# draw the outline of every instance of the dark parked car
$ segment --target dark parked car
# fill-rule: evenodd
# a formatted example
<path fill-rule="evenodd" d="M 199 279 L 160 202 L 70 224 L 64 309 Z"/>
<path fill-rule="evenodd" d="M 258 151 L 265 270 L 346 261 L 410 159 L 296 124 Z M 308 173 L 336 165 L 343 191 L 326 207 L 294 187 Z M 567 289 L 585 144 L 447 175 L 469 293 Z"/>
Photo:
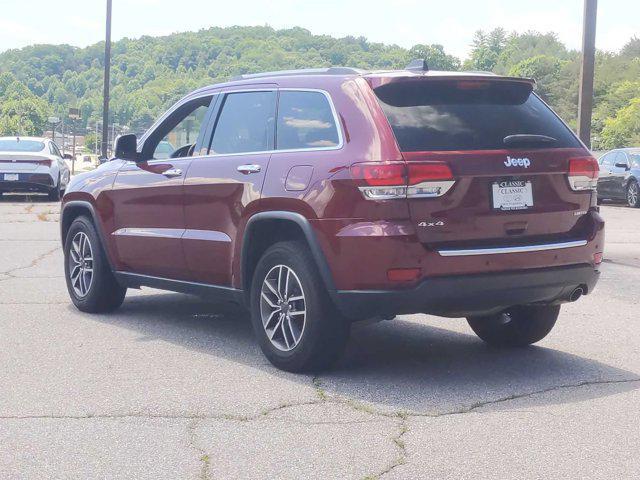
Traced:
<path fill-rule="evenodd" d="M 261 349 L 274 365 L 293 372 L 327 366 L 344 348 L 352 321 L 420 312 L 449 317 L 467 317 L 472 328 L 484 341 L 501 346 L 522 346 L 541 340 L 553 327 L 562 305 L 594 290 L 604 245 L 604 224 L 596 205 L 597 162 L 569 128 L 533 93 L 534 81 L 475 73 L 431 72 L 420 62 L 403 71 L 365 72 L 348 68 L 279 72 L 247 76 L 194 91 L 176 104 L 140 139 L 130 134 L 117 139 L 115 159 L 73 179 L 64 198 L 61 219 L 67 285 L 73 303 L 84 312 L 106 312 L 121 306 L 127 289 L 147 286 L 233 301 L 248 307 Z M 168 158 L 158 159 L 157 148 L 170 138 L 182 143 Z"/>
<path fill-rule="evenodd" d="M 640 173 L 640 148 L 627 148 L 623 149 L 612 150 L 601 157 L 599 161 L 600 169 L 597 190 L 599 200 L 609 199 L 613 200 L 626 201 L 629 206 L 636 208 L 640 207 L 640 189 L 639 185 Z"/>

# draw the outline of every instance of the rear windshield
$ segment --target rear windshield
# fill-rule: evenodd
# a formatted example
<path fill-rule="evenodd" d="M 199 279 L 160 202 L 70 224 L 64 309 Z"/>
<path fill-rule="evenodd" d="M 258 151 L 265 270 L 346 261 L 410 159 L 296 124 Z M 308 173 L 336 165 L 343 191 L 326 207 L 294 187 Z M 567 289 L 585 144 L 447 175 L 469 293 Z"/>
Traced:
<path fill-rule="evenodd" d="M 543 135 L 558 140 L 551 144 L 525 145 L 534 148 L 580 147 L 580 143 L 573 134 L 533 92 L 528 84 L 518 83 L 478 81 L 425 81 L 387 84 L 374 90 L 394 132 L 402 151 L 488 150 L 510 148 L 519 148 L 514 145 L 506 148 L 504 138 L 511 135 Z"/>
<path fill-rule="evenodd" d="M 7 139 L 0 139 L 0 151 L 5 152 L 41 152 L 44 148 L 44 143 L 42 142 L 29 140 Z"/>

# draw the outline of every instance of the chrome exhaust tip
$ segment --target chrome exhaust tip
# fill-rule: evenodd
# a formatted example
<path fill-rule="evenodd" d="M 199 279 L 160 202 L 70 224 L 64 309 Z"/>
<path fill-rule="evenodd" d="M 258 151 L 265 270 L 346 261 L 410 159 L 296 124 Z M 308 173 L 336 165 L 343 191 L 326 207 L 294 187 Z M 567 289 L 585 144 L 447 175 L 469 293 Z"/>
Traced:
<path fill-rule="evenodd" d="M 578 287 L 570 294 L 569 299 L 570 302 L 574 302 L 578 300 L 584 293 L 584 289 L 582 287 Z"/>

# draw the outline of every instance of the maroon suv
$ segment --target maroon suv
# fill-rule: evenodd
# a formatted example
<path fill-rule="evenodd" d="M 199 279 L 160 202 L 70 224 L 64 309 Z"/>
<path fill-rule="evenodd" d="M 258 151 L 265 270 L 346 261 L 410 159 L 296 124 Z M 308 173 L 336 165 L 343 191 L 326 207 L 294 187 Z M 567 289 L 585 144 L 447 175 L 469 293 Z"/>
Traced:
<path fill-rule="evenodd" d="M 63 200 L 61 223 L 67 285 L 73 303 L 84 312 L 106 312 L 121 306 L 127 288 L 151 287 L 229 300 L 247 306 L 262 350 L 275 366 L 293 371 L 323 368 L 339 355 L 345 345 L 351 321 L 414 313 L 466 318 L 477 335 L 492 345 L 519 346 L 539 341 L 552 329 L 562 304 L 592 292 L 598 279 L 604 241 L 604 224 L 596 205 L 597 163 L 573 133 L 534 92 L 534 81 L 479 73 L 430 72 L 421 62 L 403 71 L 364 72 L 346 67 L 249 75 L 195 91 L 178 102 L 139 139 L 129 134 L 117 139 L 115 159 L 73 179 Z"/>

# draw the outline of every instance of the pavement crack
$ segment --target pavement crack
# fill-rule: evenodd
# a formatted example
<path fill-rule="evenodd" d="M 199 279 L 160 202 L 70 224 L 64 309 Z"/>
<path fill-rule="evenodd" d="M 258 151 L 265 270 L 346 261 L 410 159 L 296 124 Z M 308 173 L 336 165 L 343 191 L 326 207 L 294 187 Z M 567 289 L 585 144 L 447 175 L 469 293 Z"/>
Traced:
<path fill-rule="evenodd" d="M 405 464 L 407 460 L 407 452 L 406 445 L 403 438 L 408 431 L 407 416 L 403 414 L 398 414 L 400 421 L 399 421 L 396 434 L 391 437 L 391 439 L 399 455 L 383 470 L 377 473 L 371 474 L 364 477 L 364 480 L 378 480 L 396 468 Z"/>
<path fill-rule="evenodd" d="M 28 265 L 16 267 L 5 271 L 1 271 L 0 274 L 5 275 L 7 278 L 1 278 L 0 281 L 5 281 L 12 278 L 21 278 L 14 274 L 19 271 L 24 270 L 35 267 L 42 261 L 47 257 L 52 254 L 61 249 L 61 246 L 56 246 L 55 248 L 51 249 L 40 255 L 30 262 Z"/>
<path fill-rule="evenodd" d="M 570 384 L 560 385 L 534 391 L 510 395 L 492 400 L 477 402 L 467 407 L 457 410 L 434 414 L 410 414 L 410 416 L 419 417 L 430 417 L 434 418 L 471 413 L 479 409 L 487 406 L 499 404 L 560 390 L 564 389 L 577 388 L 586 386 L 631 383 L 640 382 L 640 376 L 639 378 L 611 380 L 596 380 L 586 381 Z"/>
<path fill-rule="evenodd" d="M 188 444 L 190 448 L 197 452 L 199 456 L 200 468 L 200 472 L 198 478 L 201 480 L 208 480 L 210 477 L 210 457 L 206 450 L 198 445 L 197 438 L 197 433 L 196 431 L 200 424 L 201 418 L 197 417 L 193 417 L 187 426 L 188 440 Z"/>

